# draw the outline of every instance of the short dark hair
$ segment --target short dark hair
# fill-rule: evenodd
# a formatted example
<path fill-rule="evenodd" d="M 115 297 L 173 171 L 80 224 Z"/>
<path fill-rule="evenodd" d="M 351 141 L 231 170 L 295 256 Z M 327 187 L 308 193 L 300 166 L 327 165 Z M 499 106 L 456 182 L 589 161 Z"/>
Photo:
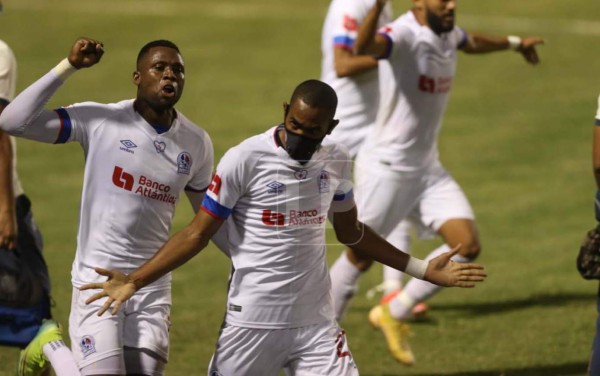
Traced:
<path fill-rule="evenodd" d="M 158 47 L 164 47 L 171 48 L 175 50 L 180 54 L 180 51 L 178 47 L 172 42 L 168 40 L 164 40 L 160 39 L 162 40 L 156 40 L 149 42 L 145 45 L 143 46 L 139 52 L 137 57 L 136 64 L 139 64 L 140 60 L 148 53 L 151 48 Z"/>
<path fill-rule="evenodd" d="M 335 113 L 338 100 L 335 90 L 327 84 L 321 81 L 314 79 L 310 79 L 299 84 L 294 91 L 290 100 L 291 105 L 295 100 L 300 99 L 309 106 L 327 109 Z"/>

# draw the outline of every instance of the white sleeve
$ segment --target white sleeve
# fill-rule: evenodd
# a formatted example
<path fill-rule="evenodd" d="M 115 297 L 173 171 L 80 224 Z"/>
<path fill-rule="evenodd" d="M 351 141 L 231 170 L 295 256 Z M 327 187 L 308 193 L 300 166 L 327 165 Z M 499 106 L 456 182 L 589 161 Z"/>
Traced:
<path fill-rule="evenodd" d="M 214 177 L 203 200 L 201 209 L 208 213 L 214 217 L 226 220 L 232 212 L 239 199 L 244 193 L 246 189 L 245 184 L 245 172 L 247 160 L 242 156 L 237 148 L 233 148 L 226 153 L 218 164 Z"/>
<path fill-rule="evenodd" d="M 398 19 L 397 20 L 380 28 L 378 31 L 378 33 L 388 39 L 389 43 L 388 50 L 384 56 L 381 57 L 387 58 L 393 54 L 396 54 L 404 48 L 409 47 L 409 41 L 411 37 L 411 30 Z"/>
<path fill-rule="evenodd" d="M 352 172 L 352 163 L 348 155 L 345 155 L 340 161 L 340 168 L 342 172 L 341 177 L 337 185 L 329 212 L 345 212 L 351 210 L 355 205 L 353 193 Z"/>
<path fill-rule="evenodd" d="M 61 141 L 61 130 L 64 130 L 65 125 L 57 112 L 49 110 L 45 110 L 44 106 L 63 83 L 54 71 L 50 71 L 19 94 L 5 109 L 0 116 L 0 128 L 11 135 L 49 143 L 55 143 Z"/>
<path fill-rule="evenodd" d="M 353 48 L 357 35 L 359 26 L 366 14 L 361 8 L 359 2 L 349 2 L 344 5 L 342 10 L 340 6 L 335 10 L 332 25 L 332 31 L 333 39 L 331 42 L 334 47 L 339 47 L 351 50 Z"/>
<path fill-rule="evenodd" d="M 185 188 L 187 191 L 202 192 L 206 191 L 211 181 L 212 177 L 214 158 L 214 152 L 212 142 L 208 134 L 204 131 L 203 140 L 203 144 L 199 153 L 198 164 L 196 171 L 192 178 L 188 183 Z"/>
<path fill-rule="evenodd" d="M 14 55 L 8 46 L 4 43 L 0 43 L 0 100 L 4 101 L 6 104 L 11 101 L 14 95 L 16 84 L 16 73 L 17 67 Z"/>

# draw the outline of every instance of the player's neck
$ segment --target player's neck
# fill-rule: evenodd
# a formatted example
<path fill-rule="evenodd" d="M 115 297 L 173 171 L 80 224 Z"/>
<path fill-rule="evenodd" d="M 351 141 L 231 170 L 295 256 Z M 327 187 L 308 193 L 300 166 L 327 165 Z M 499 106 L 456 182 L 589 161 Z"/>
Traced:
<path fill-rule="evenodd" d="M 424 26 L 428 26 L 425 15 L 423 10 L 420 10 L 416 8 L 414 8 L 411 10 L 415 18 L 420 25 Z"/>
<path fill-rule="evenodd" d="M 134 103 L 134 110 L 152 126 L 157 126 L 166 128 L 170 128 L 176 116 L 176 111 L 172 108 L 165 109 L 163 110 L 154 108 L 150 106 L 146 103 L 142 101 L 136 100 Z"/>

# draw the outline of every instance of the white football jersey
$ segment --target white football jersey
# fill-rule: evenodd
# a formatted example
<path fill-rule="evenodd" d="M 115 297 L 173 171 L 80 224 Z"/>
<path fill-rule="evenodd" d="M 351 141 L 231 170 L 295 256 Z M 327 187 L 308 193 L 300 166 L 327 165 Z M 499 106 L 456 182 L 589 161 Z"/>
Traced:
<path fill-rule="evenodd" d="M 389 59 L 380 61 L 381 89 L 381 101 L 375 127 L 365 142 L 365 146 L 360 153 L 361 162 L 381 163 L 396 171 L 421 171 L 438 162 L 437 138 L 441 125 L 455 73 L 458 49 L 467 42 L 467 34 L 457 26 L 451 31 L 438 36 L 429 27 L 419 24 L 413 12 L 409 11 L 379 31 L 392 42 Z"/>
<path fill-rule="evenodd" d="M 228 219 L 225 223 L 233 269 L 230 279 L 226 323 L 237 326 L 270 329 L 294 328 L 335 319 L 330 294 L 330 282 L 325 255 L 325 232 L 328 211 L 348 211 L 355 205 L 352 195 L 351 166 L 345 147 L 325 141 L 307 164 L 303 165 L 291 158 L 274 138 L 278 128 L 274 127 L 262 134 L 250 138 L 229 150 L 221 159 L 201 209 L 218 218 Z"/>
<path fill-rule="evenodd" d="M 94 272 L 94 267 L 119 270 L 125 273 L 130 273 L 154 255 L 168 238 L 175 206 L 184 189 L 201 191 L 207 188 L 212 177 L 213 147 L 208 134 L 179 113 L 168 131 L 160 134 L 135 111 L 133 106 L 134 100 L 127 100 L 114 104 L 103 104 L 86 102 L 55 110 L 61 119 L 61 129 L 56 143 L 75 141 L 82 145 L 86 158 L 76 256 L 72 268 L 72 282 L 75 287 L 106 279 Z M 170 274 L 147 286 L 147 291 L 169 288 Z"/>
<path fill-rule="evenodd" d="M 17 66 L 15 57 L 11 49 L 4 41 L 0 40 L 0 101 L 4 101 L 5 105 L 13 99 L 15 94 L 17 73 Z M 18 176 L 16 167 L 17 161 L 16 142 L 14 138 L 10 137 L 12 148 L 13 160 L 13 189 L 15 197 L 24 193 Z"/>
<path fill-rule="evenodd" d="M 360 25 L 374 4 L 376 0 L 332 0 L 323 26 L 321 48 L 322 53 L 321 74 L 321 80 L 333 87 L 338 96 L 338 105 L 335 117 L 341 121 L 329 137 L 333 140 L 343 144 L 349 148 L 351 156 L 355 156 L 365 137 L 369 132 L 369 127 L 373 125 L 376 117 L 379 98 L 378 74 L 376 69 L 351 77 L 338 77 L 334 65 L 334 48 L 339 47 L 352 50 Z M 388 2 L 379 20 L 380 27 L 392 21 L 392 14 L 391 3 Z"/>

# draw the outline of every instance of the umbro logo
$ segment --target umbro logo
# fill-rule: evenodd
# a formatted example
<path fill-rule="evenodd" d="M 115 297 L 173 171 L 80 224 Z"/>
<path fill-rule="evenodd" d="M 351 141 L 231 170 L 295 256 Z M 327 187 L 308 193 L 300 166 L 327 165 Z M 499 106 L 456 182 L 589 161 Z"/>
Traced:
<path fill-rule="evenodd" d="M 120 147 L 120 150 L 125 151 L 129 153 L 134 154 L 134 151 L 130 149 L 133 149 L 137 147 L 137 146 L 133 141 L 129 140 L 120 140 L 120 142 L 123 146 Z"/>
<path fill-rule="evenodd" d="M 285 184 L 275 181 L 272 182 L 266 185 L 269 188 L 267 192 L 271 194 L 279 194 L 284 192 L 285 190 Z"/>

